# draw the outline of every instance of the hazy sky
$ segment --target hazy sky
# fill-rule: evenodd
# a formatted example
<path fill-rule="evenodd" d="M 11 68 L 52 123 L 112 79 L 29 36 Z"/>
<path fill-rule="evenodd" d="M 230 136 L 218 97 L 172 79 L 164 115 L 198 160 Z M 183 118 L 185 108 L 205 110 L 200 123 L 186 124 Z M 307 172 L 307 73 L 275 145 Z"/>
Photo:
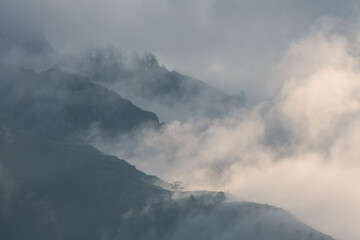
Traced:
<path fill-rule="evenodd" d="M 281 85 L 272 71 L 274 65 L 291 42 L 306 34 L 309 29 L 317 20 L 325 15 L 329 15 L 345 19 L 354 18 L 358 12 L 357 0 L 352 0 L 222 0 L 101 0 L 0 0 L 5 9 L 20 21 L 33 24 L 38 28 L 42 29 L 47 37 L 55 47 L 64 52 L 73 51 L 74 47 L 82 46 L 91 43 L 112 43 L 128 50 L 150 51 L 157 55 L 160 61 L 170 69 L 185 73 L 210 83 L 229 93 L 236 94 L 242 90 L 246 91 L 249 99 L 254 100 L 266 98 L 274 95 Z"/>

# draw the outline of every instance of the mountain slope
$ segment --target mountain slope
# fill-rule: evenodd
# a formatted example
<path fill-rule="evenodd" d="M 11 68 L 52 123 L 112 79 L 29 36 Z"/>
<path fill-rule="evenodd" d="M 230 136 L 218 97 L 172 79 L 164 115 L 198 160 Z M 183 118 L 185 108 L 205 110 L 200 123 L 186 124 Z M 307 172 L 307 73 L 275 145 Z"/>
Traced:
<path fill-rule="evenodd" d="M 89 81 L 98 82 L 145 106 L 159 110 L 163 116 L 172 119 L 184 119 L 197 116 L 216 117 L 242 105 L 242 97 L 231 97 L 202 82 L 168 70 L 160 66 L 152 54 L 132 58 L 130 66 L 110 48 L 108 52 L 97 51 L 78 59 L 73 56 L 57 63 L 56 52 L 41 33 L 18 25 L 7 16 L 6 9 L 0 9 L 0 62 L 37 69 L 43 69 L 56 64 L 88 78 L 54 69 L 39 73 L 14 67 L 0 65 L 0 239 L 13 240 L 66 240 L 146 240 L 175 240 L 179 239 L 214 240 L 224 239 L 279 240 L 331 240 L 333 239 L 303 224 L 284 211 L 274 207 L 252 203 L 228 203 L 219 201 L 213 193 L 183 193 L 167 191 L 150 183 L 162 180 L 143 173 L 125 161 L 102 153 L 93 147 L 83 143 L 90 133 L 110 138 L 117 135 L 127 133 L 144 125 L 157 128 L 161 126 L 155 114 L 140 109 L 114 92 Z"/>
<path fill-rule="evenodd" d="M 101 239 L 102 233 L 114 234 L 121 222 L 123 214 L 129 209 L 143 207 L 146 200 L 152 196 L 158 197 L 167 192 L 146 182 L 151 177 L 140 172 L 124 161 L 111 156 L 106 156 L 89 145 L 78 145 L 53 142 L 33 142 L 15 142 L 0 145 L 0 165 L 2 170 L 1 179 L 1 190 L 0 239 L 16 239 Z"/>
<path fill-rule="evenodd" d="M 230 96 L 211 86 L 199 80 L 186 76 L 174 71 L 168 71 L 164 66 L 160 66 L 155 56 L 150 53 L 146 53 L 142 56 L 136 53 L 130 56 L 125 53 L 110 46 L 107 48 L 91 48 L 76 56 L 67 56 L 59 63 L 59 67 L 67 70 L 87 77 L 93 81 L 109 88 L 117 92 L 122 96 L 131 100 L 143 108 L 150 109 L 158 114 L 160 118 L 166 121 L 175 120 L 184 120 L 194 117 L 218 117 L 231 111 L 231 109 L 245 106 L 245 99 L 243 95 L 235 96 Z"/>
<path fill-rule="evenodd" d="M 88 145 L 33 140 L 31 141 L 0 141 L 0 165 L 1 169 L 0 180 L 0 238 L 10 240 L 80 239 L 95 240 L 99 239 L 160 240 L 192 239 L 201 240 L 229 239 L 264 240 L 332 240 L 332 238 L 320 233 L 301 223 L 283 210 L 269 206 L 252 203 L 211 203 L 202 201 L 200 196 L 185 198 L 176 198 L 176 194 L 147 183 L 154 177 L 145 175 L 124 161 L 112 156 L 105 155 Z"/>
<path fill-rule="evenodd" d="M 334 240 L 333 238 L 318 232 L 300 222 L 290 214 L 283 210 L 275 207 L 248 202 L 236 203 L 206 204 L 197 201 L 195 197 L 176 204 L 167 202 L 156 203 L 147 207 L 146 211 L 132 213 L 125 223 L 118 231 L 116 239 L 149 239 L 153 240 L 157 239 L 162 240 L 168 239 L 173 240 L 187 239 L 206 240 L 232 240 L 237 239 L 254 240 Z M 125 231 L 131 228 L 133 231 Z M 140 231 L 138 230 L 141 223 Z"/>
<path fill-rule="evenodd" d="M 287 239 L 302 240 L 332 240 L 332 238 L 320 233 L 298 221 L 292 216 L 281 209 L 253 203 L 228 203 L 217 200 L 215 193 L 182 193 L 165 190 L 151 183 L 162 181 L 154 176 L 148 176 L 123 160 L 102 153 L 90 145 L 83 144 L 89 133 L 95 130 L 97 134 L 107 137 L 127 133 L 145 124 L 155 127 L 161 127 L 155 114 L 141 110 L 117 94 L 91 82 L 85 78 L 54 69 L 40 73 L 2 65 L 0 72 L 0 239 L 15 240 L 40 240 L 57 239 L 75 240 L 79 239 L 96 240 L 166 240 L 189 239 L 203 240 L 230 239 L 283 240 Z"/>
<path fill-rule="evenodd" d="M 142 110 L 135 106 L 129 101 L 122 98 L 117 94 L 91 82 L 85 78 L 55 69 L 40 73 L 36 73 L 30 70 L 25 70 L 12 67 L 0 66 L 1 77 L 0 82 L 0 123 L 2 127 L 12 131 L 22 132 L 25 135 L 38 136 L 42 138 L 60 139 L 69 138 L 82 138 L 91 131 L 95 134 L 101 135 L 105 137 L 110 137 L 122 133 L 128 132 L 144 124 L 148 124 L 155 128 L 160 126 L 157 116 L 153 113 Z"/>

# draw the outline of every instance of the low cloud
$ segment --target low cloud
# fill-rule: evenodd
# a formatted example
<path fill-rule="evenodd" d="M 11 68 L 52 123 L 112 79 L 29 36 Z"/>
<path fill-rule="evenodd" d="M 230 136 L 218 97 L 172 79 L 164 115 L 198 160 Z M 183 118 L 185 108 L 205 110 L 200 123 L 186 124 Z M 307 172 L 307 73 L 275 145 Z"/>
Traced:
<path fill-rule="evenodd" d="M 238 109 L 223 118 L 214 120 L 196 119 L 181 123 L 177 121 L 170 123 L 163 131 L 155 132 L 143 130 L 134 136 L 125 136 L 116 144 L 94 143 L 101 149 L 128 160 L 147 173 L 155 174 L 168 181 L 181 180 L 187 189 L 203 189 L 228 191 L 236 199 L 273 204 L 289 210 L 306 223 L 339 239 L 348 240 L 360 238 L 360 231 L 356 228 L 360 211 L 360 195 L 357 190 L 360 185 L 358 174 L 360 168 L 358 143 L 360 139 L 360 78 L 359 59 L 354 49 L 358 49 L 357 36 L 340 32 L 343 25 L 332 19 L 324 19 L 318 23 L 308 35 L 290 45 L 278 65 L 277 74 L 286 80 L 275 98 L 249 109 Z"/>
<path fill-rule="evenodd" d="M 112 0 L 64 0 L 60 1 L 46 0 L 0 0 L 2 14 L 9 14 L 20 22 L 40 28 L 55 48 L 62 52 L 75 52 L 81 46 L 88 43 L 113 44 L 130 50 L 151 51 L 159 57 L 160 62 L 165 63 L 168 69 L 175 70 L 206 81 L 226 92 L 233 94 L 238 94 L 242 91 L 246 91 L 250 100 L 257 102 L 262 99 L 268 99 L 274 96 L 281 86 L 276 77 L 272 77 L 272 70 L 274 62 L 292 39 L 297 38 L 304 35 L 310 25 L 319 17 L 325 15 L 336 16 L 340 18 L 351 18 L 358 15 L 358 0 L 343 0 L 340 5 L 336 0 L 299 1 L 295 0 L 277 0 L 267 1 L 241 0 L 199 0 L 195 2 L 190 0 L 177 1 L 171 0 L 124 0 L 120 1 Z"/>

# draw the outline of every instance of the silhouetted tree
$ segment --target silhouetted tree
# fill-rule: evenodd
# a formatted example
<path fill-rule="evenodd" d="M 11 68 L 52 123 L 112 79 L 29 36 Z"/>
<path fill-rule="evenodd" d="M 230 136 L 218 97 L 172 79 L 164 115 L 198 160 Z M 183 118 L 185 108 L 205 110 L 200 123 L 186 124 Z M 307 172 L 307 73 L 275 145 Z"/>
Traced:
<path fill-rule="evenodd" d="M 187 201 L 187 204 L 191 206 L 197 205 L 198 203 L 197 199 L 191 194 L 191 195 Z"/>
<path fill-rule="evenodd" d="M 218 192 L 214 198 L 213 197 L 213 202 L 216 203 L 220 203 L 226 200 L 226 197 L 224 192 Z"/>
<path fill-rule="evenodd" d="M 175 182 L 171 183 L 171 189 L 175 191 L 179 191 L 184 189 L 183 185 L 182 187 L 182 182 L 180 181 L 173 181 Z"/>

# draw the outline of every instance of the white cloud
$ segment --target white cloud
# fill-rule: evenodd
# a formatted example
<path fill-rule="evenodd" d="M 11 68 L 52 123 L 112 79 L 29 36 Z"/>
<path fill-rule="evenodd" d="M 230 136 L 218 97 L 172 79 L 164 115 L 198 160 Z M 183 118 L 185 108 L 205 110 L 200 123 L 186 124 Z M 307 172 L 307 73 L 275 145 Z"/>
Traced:
<path fill-rule="evenodd" d="M 92 42 L 110 42 L 128 49 L 153 51 L 169 67 L 202 79 L 231 92 L 246 90 L 252 100 L 270 99 L 249 110 L 237 110 L 221 120 L 195 120 L 184 123 L 172 122 L 162 133 L 142 132 L 132 141 L 122 141 L 120 146 L 102 145 L 104 151 L 113 153 L 132 162 L 141 169 L 170 181 L 182 180 L 188 189 L 202 188 L 229 191 L 239 199 L 258 201 L 277 205 L 289 210 L 311 225 L 342 240 L 360 239 L 358 220 L 360 213 L 360 176 L 358 141 L 360 133 L 359 114 L 359 49 L 358 21 L 349 30 L 346 22 L 326 19 L 312 29 L 310 34 L 293 43 L 282 56 L 282 61 L 276 62 L 290 40 L 300 38 L 313 21 L 323 15 L 328 14 L 346 18 L 353 13 L 350 9 L 357 5 L 357 1 L 336 1 L 330 0 L 308 1 L 234 1 L 222 1 L 128 0 L 124 1 L 66 0 L 62 1 L 48 0 L 0 0 L 2 12 L 7 12 L 22 22 L 28 22 L 43 29 L 48 38 L 61 50 Z"/>
<path fill-rule="evenodd" d="M 182 180 L 188 189 L 208 189 L 229 191 L 237 199 L 273 204 L 289 210 L 309 225 L 343 240 L 351 240 L 360 238 L 360 232 L 357 226 L 360 213 L 360 194 L 357 190 L 360 186 L 360 165 L 358 145 L 360 138 L 360 84 L 359 59 L 350 51 L 357 48 L 357 42 L 328 28 L 322 22 L 317 30 L 312 32 L 301 40 L 292 43 L 284 55 L 278 66 L 278 76 L 282 76 L 286 80 L 278 94 L 272 101 L 262 103 L 250 110 L 240 109 L 221 119 L 213 120 L 194 120 L 183 123 L 173 121 L 162 133 L 143 132 L 125 145 L 115 146 L 101 146 L 104 150 L 129 160 L 142 170 L 159 176 L 169 181 Z M 279 128 L 282 134 L 277 134 Z"/>

